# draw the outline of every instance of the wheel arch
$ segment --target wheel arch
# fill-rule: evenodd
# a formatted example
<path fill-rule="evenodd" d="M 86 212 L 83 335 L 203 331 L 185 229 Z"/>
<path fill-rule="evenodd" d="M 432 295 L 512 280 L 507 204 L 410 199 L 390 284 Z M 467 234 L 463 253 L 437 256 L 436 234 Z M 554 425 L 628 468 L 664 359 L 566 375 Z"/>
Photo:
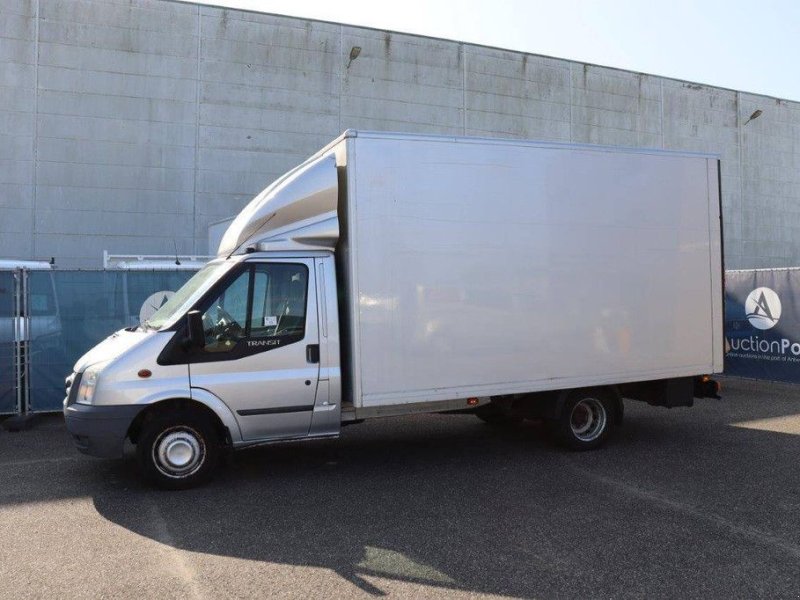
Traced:
<path fill-rule="evenodd" d="M 157 415 L 179 410 L 195 410 L 208 416 L 220 437 L 220 441 L 225 445 L 231 445 L 240 439 L 240 434 L 238 425 L 229 410 L 224 407 L 231 418 L 224 418 L 225 414 L 221 415 L 215 408 L 206 403 L 193 398 L 181 397 L 163 399 L 149 404 L 132 420 L 127 432 L 127 437 L 136 445 L 143 424 Z"/>

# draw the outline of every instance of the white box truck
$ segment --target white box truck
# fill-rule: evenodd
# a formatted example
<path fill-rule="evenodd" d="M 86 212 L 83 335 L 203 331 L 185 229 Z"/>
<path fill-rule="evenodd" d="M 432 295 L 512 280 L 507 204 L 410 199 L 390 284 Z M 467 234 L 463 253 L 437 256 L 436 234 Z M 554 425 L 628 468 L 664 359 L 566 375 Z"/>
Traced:
<path fill-rule="evenodd" d="M 667 407 L 692 405 L 693 398 L 716 395 L 717 385 L 708 375 L 723 371 L 721 220 L 718 158 L 701 154 L 552 143 L 349 131 L 265 189 L 232 221 L 214 258 L 147 322 L 111 335 L 79 360 L 68 378 L 64 409 L 67 424 L 80 451 L 97 456 L 119 456 L 126 438 L 135 444 L 145 474 L 163 487 L 188 487 L 210 476 L 221 450 L 279 441 L 339 436 L 341 425 L 375 417 L 420 412 L 473 412 L 485 421 L 545 420 L 561 442 L 574 449 L 597 448 L 622 419 L 624 397 Z"/>

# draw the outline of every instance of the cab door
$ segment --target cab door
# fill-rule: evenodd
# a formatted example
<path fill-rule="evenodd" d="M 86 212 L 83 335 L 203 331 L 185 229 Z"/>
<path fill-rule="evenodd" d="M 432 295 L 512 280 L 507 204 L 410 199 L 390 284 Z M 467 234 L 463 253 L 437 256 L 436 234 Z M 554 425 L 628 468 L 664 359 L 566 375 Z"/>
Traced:
<path fill-rule="evenodd" d="M 230 407 L 236 416 L 244 439 L 249 441 L 305 436 L 310 428 L 319 376 L 319 334 L 314 259 L 287 259 L 245 263 L 227 277 L 220 289 L 213 291 L 201 307 L 205 337 L 205 347 L 191 350 L 189 370 L 192 389 L 204 389 L 214 394 Z"/>

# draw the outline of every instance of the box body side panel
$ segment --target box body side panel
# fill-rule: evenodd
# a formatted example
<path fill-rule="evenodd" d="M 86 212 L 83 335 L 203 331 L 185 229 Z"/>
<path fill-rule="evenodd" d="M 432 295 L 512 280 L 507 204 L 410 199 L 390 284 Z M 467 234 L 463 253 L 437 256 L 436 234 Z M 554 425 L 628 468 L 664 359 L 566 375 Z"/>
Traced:
<path fill-rule="evenodd" d="M 350 304 L 353 395 L 356 406 L 375 406 L 693 375 L 715 371 L 715 342 L 721 323 L 721 278 L 717 213 L 710 210 L 709 160 L 705 157 L 649 154 L 605 149 L 533 146 L 367 136 L 349 139 L 347 175 L 348 300 Z"/>

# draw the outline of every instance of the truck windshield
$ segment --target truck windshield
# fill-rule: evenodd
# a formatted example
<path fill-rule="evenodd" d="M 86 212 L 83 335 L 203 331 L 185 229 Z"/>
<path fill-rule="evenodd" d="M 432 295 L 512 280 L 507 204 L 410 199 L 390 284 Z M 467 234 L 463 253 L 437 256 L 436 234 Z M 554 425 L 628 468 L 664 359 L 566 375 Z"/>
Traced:
<path fill-rule="evenodd" d="M 141 324 L 144 328 L 158 330 L 166 326 L 170 326 L 196 302 L 234 263 L 228 261 L 216 263 L 210 263 L 205 266 L 190 279 L 166 302 L 147 320 Z"/>

